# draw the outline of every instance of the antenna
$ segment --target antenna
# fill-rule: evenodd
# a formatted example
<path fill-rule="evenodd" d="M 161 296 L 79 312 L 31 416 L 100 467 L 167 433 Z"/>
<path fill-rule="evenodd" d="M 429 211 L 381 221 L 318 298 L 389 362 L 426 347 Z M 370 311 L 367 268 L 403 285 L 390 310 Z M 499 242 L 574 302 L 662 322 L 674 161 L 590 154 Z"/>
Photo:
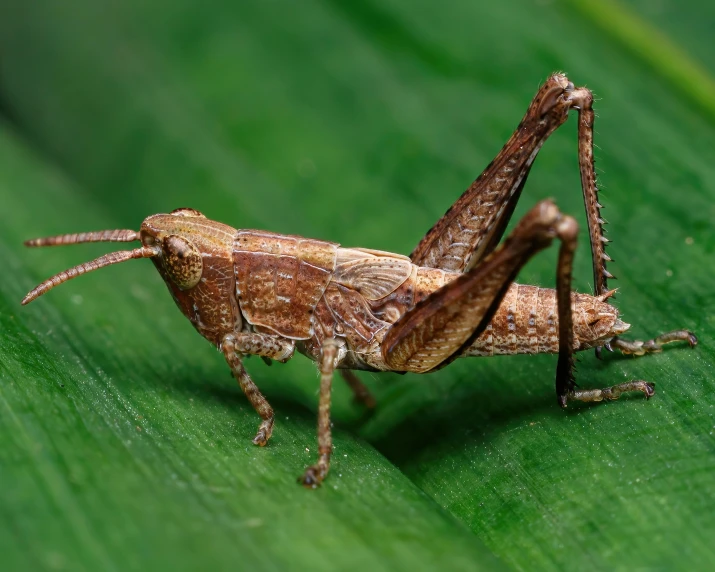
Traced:
<path fill-rule="evenodd" d="M 132 250 L 113 252 L 61 272 L 44 281 L 28 293 L 21 302 L 24 306 L 53 288 L 65 282 L 83 274 L 111 265 L 127 261 L 132 259 L 149 258 L 159 254 L 159 248 L 143 246 Z M 130 242 L 139 240 L 139 233 L 132 230 L 106 230 L 102 231 L 60 235 L 34 239 L 26 241 L 25 245 L 30 247 L 53 246 L 94 242 Z"/>
<path fill-rule="evenodd" d="M 123 230 L 109 230 L 81 233 L 59 235 L 28 240 L 24 244 L 29 247 L 52 246 L 96 242 L 131 242 L 139 240 L 139 235 L 136 231 L 125 229 Z"/>

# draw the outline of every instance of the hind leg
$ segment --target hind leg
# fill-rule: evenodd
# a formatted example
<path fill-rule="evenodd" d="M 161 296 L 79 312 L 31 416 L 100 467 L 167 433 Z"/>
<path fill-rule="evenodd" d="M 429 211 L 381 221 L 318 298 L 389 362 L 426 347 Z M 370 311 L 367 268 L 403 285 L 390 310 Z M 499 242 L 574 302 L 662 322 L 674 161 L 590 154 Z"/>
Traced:
<path fill-rule="evenodd" d="M 638 356 L 644 355 L 648 353 L 657 353 L 662 351 L 662 346 L 666 344 L 678 341 L 687 341 L 692 348 L 698 343 L 697 337 L 692 333 L 686 330 L 678 330 L 662 334 L 653 339 L 644 342 L 639 340 L 630 341 L 622 339 L 618 337 L 613 338 L 606 347 L 611 351 L 615 348 L 620 350 L 624 354 L 630 354 Z"/>
<path fill-rule="evenodd" d="M 624 340 L 618 337 L 613 338 L 606 346 L 607 350 L 619 349 L 623 354 L 642 355 L 661 352 L 663 345 L 678 341 L 687 341 L 692 348 L 697 344 L 698 340 L 694 334 L 686 330 L 678 330 L 662 334 L 653 339 L 644 342 L 640 340 L 630 341 Z M 618 399 L 623 392 L 642 391 L 647 399 L 655 393 L 653 383 L 640 380 L 634 380 L 603 389 L 583 390 L 573 389 L 567 393 L 566 399 L 587 402 L 595 402 Z"/>

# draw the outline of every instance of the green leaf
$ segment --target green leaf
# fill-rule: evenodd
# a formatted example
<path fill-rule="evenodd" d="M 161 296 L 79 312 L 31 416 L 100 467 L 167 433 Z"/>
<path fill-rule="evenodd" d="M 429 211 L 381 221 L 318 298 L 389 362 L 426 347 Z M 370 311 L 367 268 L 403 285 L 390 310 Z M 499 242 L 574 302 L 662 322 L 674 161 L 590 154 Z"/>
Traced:
<path fill-rule="evenodd" d="M 0 136 L 1 254 L 9 279 L 0 282 L 0 436 L 3 525 L 0 550 L 22 566 L 81 569 L 145 567 L 375 568 L 496 567 L 501 562 L 518 569 L 709 568 L 715 564 L 710 538 L 715 527 L 715 392 L 713 388 L 715 168 L 714 95 L 710 30 L 691 17 L 713 9 L 702 2 L 627 3 L 570 1 L 477 3 L 319 2 L 123 2 L 112 6 L 78 0 L 70 7 L 56 2 L 15 3 L 0 21 L 0 98 L 9 121 Z M 233 226 L 299 234 L 406 254 L 498 151 L 523 114 L 540 81 L 559 68 L 597 93 L 597 156 L 619 309 L 641 340 L 678 327 L 695 330 L 702 342 L 694 351 L 678 346 L 642 359 L 582 354 L 576 379 L 587 388 L 633 379 L 656 381 L 656 397 L 558 410 L 553 393 L 554 356 L 464 360 L 430 376 L 364 375 L 379 400 L 379 410 L 367 420 L 340 384 L 335 391 L 336 454 L 332 472 L 322 491 L 304 491 L 292 481 L 315 456 L 315 366 L 300 358 L 268 369 L 255 359 L 247 366 L 279 414 L 274 439 L 262 450 L 249 444 L 259 420 L 231 380 L 222 359 L 180 316 L 148 262 L 134 262 L 78 279 L 21 310 L 17 300 L 40 279 L 105 251 L 101 245 L 22 252 L 21 240 L 38 235 L 105 228 L 135 228 L 149 214 L 188 205 Z M 548 195 L 583 222 L 573 119 L 544 145 L 514 217 Z M 530 262 L 520 281 L 553 285 L 555 251 Z M 587 235 L 582 232 L 575 288 L 590 292 Z"/>

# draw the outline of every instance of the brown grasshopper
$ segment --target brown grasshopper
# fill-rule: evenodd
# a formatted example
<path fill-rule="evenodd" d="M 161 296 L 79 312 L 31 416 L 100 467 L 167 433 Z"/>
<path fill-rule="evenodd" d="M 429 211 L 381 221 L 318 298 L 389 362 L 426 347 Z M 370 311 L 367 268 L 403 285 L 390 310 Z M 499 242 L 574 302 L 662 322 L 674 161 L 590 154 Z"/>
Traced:
<path fill-rule="evenodd" d="M 222 352 L 237 381 L 262 420 L 253 443 L 264 447 L 272 434 L 275 413 L 243 367 L 242 356 L 257 355 L 266 360 L 288 361 L 296 349 L 319 364 L 320 384 L 318 419 L 319 460 L 298 479 L 306 486 L 317 487 L 328 474 L 332 445 L 330 413 L 333 370 L 340 368 L 357 397 L 369 404 L 372 398 L 351 370 L 428 373 L 440 369 L 458 357 L 524 353 L 559 353 L 555 389 L 562 408 L 571 400 L 587 402 L 616 399 L 624 392 L 641 391 L 649 398 L 654 392 L 653 384 L 635 380 L 603 389 L 578 390 L 573 377 L 573 352 L 602 347 L 636 355 L 660 351 L 663 344 L 682 339 L 694 347 L 697 337 L 685 330 L 672 331 L 645 342 L 624 340 L 618 337 L 630 327 L 607 301 L 613 292 L 608 290 L 604 239 L 593 164 L 593 113 L 591 91 L 575 87 L 564 74 L 553 74 L 538 91 L 519 126 L 493 162 L 422 239 L 410 256 L 359 248 L 343 248 L 331 242 L 253 230 L 237 230 L 187 208 L 145 218 L 139 230 L 110 230 L 28 240 L 28 247 L 97 242 L 142 242 L 138 249 L 110 253 L 60 273 L 36 287 L 21 301 L 25 305 L 54 287 L 81 274 L 130 259 L 151 258 L 179 308 L 199 332 Z M 579 225 L 547 199 L 535 205 L 499 246 L 536 155 L 547 137 L 566 120 L 570 109 L 578 110 L 578 143 L 580 172 L 589 228 L 595 288 L 595 296 L 571 292 L 572 263 Z M 537 252 L 548 246 L 554 238 L 560 240 L 556 290 L 513 283 L 518 271 Z"/>

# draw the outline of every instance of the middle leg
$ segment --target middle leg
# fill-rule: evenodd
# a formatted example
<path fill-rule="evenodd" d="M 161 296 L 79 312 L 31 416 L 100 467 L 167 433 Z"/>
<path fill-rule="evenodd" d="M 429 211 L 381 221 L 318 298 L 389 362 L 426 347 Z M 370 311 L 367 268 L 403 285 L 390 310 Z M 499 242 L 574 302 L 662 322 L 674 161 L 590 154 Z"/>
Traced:
<path fill-rule="evenodd" d="M 332 439 L 330 415 L 332 382 L 334 371 L 344 354 L 344 348 L 336 339 L 326 339 L 322 347 L 320 361 L 320 389 L 318 415 L 318 460 L 316 464 L 308 467 L 298 481 L 308 488 L 317 488 L 328 474 L 332 449 Z"/>

